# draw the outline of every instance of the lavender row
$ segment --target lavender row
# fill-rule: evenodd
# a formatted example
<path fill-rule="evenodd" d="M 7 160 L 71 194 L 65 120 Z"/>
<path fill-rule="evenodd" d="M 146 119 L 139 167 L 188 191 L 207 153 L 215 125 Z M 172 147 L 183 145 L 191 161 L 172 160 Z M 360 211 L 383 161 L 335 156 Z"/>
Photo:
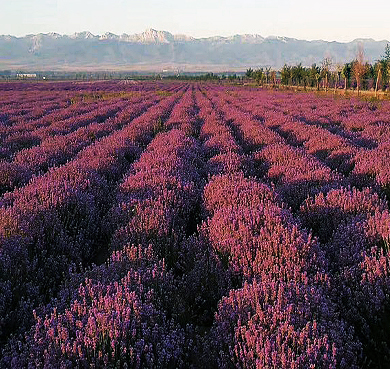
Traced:
<path fill-rule="evenodd" d="M 42 127 L 29 132 L 20 134 L 18 133 L 12 135 L 4 139 L 2 153 L 8 158 L 16 153 L 23 148 L 37 145 L 44 139 L 57 135 L 63 135 L 69 133 L 93 122 L 101 123 L 110 117 L 114 117 L 116 113 L 126 105 L 125 101 L 114 104 L 109 103 L 98 105 L 93 109 L 80 116 L 77 115 L 62 121 L 56 121 L 46 127 Z"/>
<path fill-rule="evenodd" d="M 67 89 L 57 92 L 59 103 L 59 109 L 49 113 L 50 108 L 45 108 L 45 98 L 54 99 L 57 93 L 52 90 L 43 93 L 38 89 L 26 93 L 33 96 L 31 107 L 36 113 L 30 117 L 26 115 L 29 109 L 23 109 L 24 103 L 22 93 L 12 93 L 15 98 L 15 107 L 23 110 L 26 114 L 20 120 L 15 112 L 9 111 L 4 106 L 0 115 L 0 136 L 2 137 L 7 134 L 12 133 L 20 133 L 25 132 L 50 125 L 54 121 L 63 120 L 69 118 L 73 115 L 78 115 L 92 110 L 92 107 L 128 100 L 134 100 L 157 93 L 168 94 L 176 91 L 183 86 L 177 85 L 166 85 L 162 91 L 153 90 L 154 83 L 140 85 L 136 84 L 132 84 L 114 83 L 110 92 L 109 85 L 93 84 L 73 84 L 76 90 L 63 86 Z M 109 88 L 105 90 L 98 90 L 99 86 Z M 51 84 L 55 87 L 62 86 L 62 84 Z M 45 114 L 41 112 L 45 109 Z M 13 121 L 14 117 L 18 120 Z M 89 89 L 85 88 L 89 85 Z"/>
<path fill-rule="evenodd" d="M 234 272 L 243 275 L 244 285 L 241 289 L 232 290 L 229 295 L 221 300 L 210 337 L 212 350 L 216 355 L 217 367 L 228 367 L 232 365 L 242 367 L 264 367 L 271 366 L 284 368 L 317 366 L 330 367 L 355 367 L 360 353 L 360 343 L 354 338 L 352 329 L 343 320 L 339 319 L 336 307 L 331 298 L 328 282 L 327 264 L 318 243 L 296 225 L 291 214 L 277 204 L 274 193 L 267 187 L 252 179 L 246 179 L 240 174 L 216 176 L 205 188 L 205 204 L 211 215 L 206 231 L 212 245 L 220 256 Z"/>
<path fill-rule="evenodd" d="M 390 198 L 390 141 L 379 144 L 378 148 L 364 150 L 355 155 L 354 159 L 355 163 L 353 174 L 357 176 L 366 184 L 370 184 L 370 179 L 373 179 L 384 191 L 386 195 Z"/>
<path fill-rule="evenodd" d="M 199 130 L 199 124 L 197 114 L 197 107 L 195 102 L 194 93 L 194 87 L 190 87 L 187 91 L 183 96 L 179 103 L 175 106 L 169 119 L 165 124 L 165 129 L 167 130 L 177 128 L 183 131 L 190 136 L 196 136 Z"/>
<path fill-rule="evenodd" d="M 357 143 L 362 147 L 357 150 L 350 146 L 342 137 L 328 133 L 324 134 L 320 128 L 310 127 L 304 124 L 291 121 L 281 124 L 282 119 L 276 119 L 273 125 L 288 135 L 293 131 L 294 137 L 289 136 L 292 140 L 297 139 L 304 142 L 304 147 L 310 152 L 320 157 L 324 156 L 324 162 L 333 168 L 348 175 L 352 170 L 352 182 L 361 185 L 371 185 L 371 178 L 388 193 L 388 183 L 387 174 L 389 169 L 387 164 L 388 150 L 387 143 L 390 139 L 390 122 L 388 116 L 389 109 L 385 103 L 379 109 L 374 105 L 357 101 L 344 100 L 341 104 L 340 110 L 335 112 L 335 101 L 312 99 L 308 103 L 311 107 L 300 106 L 302 119 L 326 126 L 333 125 L 339 125 L 350 131 L 350 141 Z M 292 115 L 298 104 L 291 104 L 288 114 Z M 330 123 L 323 122 L 328 117 Z M 271 111 L 268 115 L 275 114 Z M 340 133 L 336 128 L 335 132 Z"/>
<path fill-rule="evenodd" d="M 276 128 L 288 141 L 294 145 L 303 145 L 306 151 L 320 158 L 325 164 L 341 173 L 349 175 L 350 182 L 360 187 L 377 184 L 381 187 L 387 195 L 389 194 L 388 163 L 388 136 L 386 136 L 390 126 L 384 115 L 377 116 L 375 121 L 368 119 L 365 122 L 364 128 L 359 138 L 355 136 L 353 140 L 347 140 L 343 137 L 329 132 L 320 127 L 311 126 L 301 122 L 292 120 L 287 117 L 279 117 L 272 111 L 268 110 L 265 114 L 265 124 L 270 127 Z M 350 144 L 349 141 L 361 142 L 362 147 L 358 148 Z M 372 145 L 376 145 L 379 141 L 379 147 L 370 148 Z M 304 114 L 304 120 L 308 119 L 307 114 Z M 359 109 L 363 109 L 362 103 Z M 288 114 L 293 114 L 290 110 Z M 321 114 L 324 116 L 325 112 Z"/>
<path fill-rule="evenodd" d="M 262 177 L 268 182 L 275 186 L 285 202 L 295 210 L 297 210 L 306 197 L 314 195 L 321 191 L 327 191 L 333 188 L 338 188 L 349 183 L 361 186 L 365 182 L 354 173 L 347 179 L 341 172 L 348 173 L 354 164 L 354 155 L 357 150 L 345 140 L 333 141 L 339 137 L 320 128 L 308 126 L 314 130 L 307 129 L 305 124 L 293 120 L 289 117 L 271 111 L 267 105 L 272 106 L 271 102 L 266 102 L 261 113 L 259 108 L 246 111 L 245 107 L 250 101 L 240 105 L 237 98 L 229 97 L 220 93 L 231 106 L 240 113 L 235 117 L 233 112 L 231 124 L 235 125 L 237 121 L 243 121 L 239 114 L 247 114 L 253 125 L 257 122 L 258 130 L 264 131 L 264 125 L 269 130 L 278 127 L 287 127 L 300 135 L 305 145 L 309 142 L 312 148 L 311 152 L 307 147 L 295 148 L 284 143 L 285 139 L 277 135 L 280 133 L 289 141 L 296 145 L 300 144 L 295 142 L 296 136 L 292 137 L 283 133 L 279 128 L 276 129 L 275 143 L 266 140 L 260 145 L 252 145 L 251 151 L 259 147 L 264 147 L 260 150 L 257 150 L 251 154 L 254 164 L 255 173 L 257 177 Z M 331 153 L 328 157 L 324 156 L 321 161 L 309 153 L 322 157 L 323 151 Z M 250 139 L 250 135 L 257 135 L 250 130 L 246 137 Z M 329 166 L 337 170 L 332 171 Z M 287 128 L 284 133 L 288 132 Z M 340 146 L 335 143 L 339 142 Z"/>
<path fill-rule="evenodd" d="M 172 310 L 174 295 L 172 275 L 166 271 L 164 264 L 151 255 L 156 253 L 170 260 L 169 254 L 178 253 L 173 248 L 183 233 L 189 211 L 196 200 L 194 182 L 199 180 L 195 163 L 198 159 L 199 149 L 194 140 L 188 137 L 180 130 L 174 129 L 166 133 L 161 133 L 150 143 L 120 187 L 118 205 L 111 210 L 109 218 L 113 225 L 124 224 L 115 233 L 111 242 L 114 248 L 118 248 L 105 266 L 97 267 L 87 274 L 91 277 L 72 293 L 71 303 L 60 314 L 56 308 L 45 320 L 37 317 L 37 322 L 27 339 L 26 348 L 20 354 L 8 359 L 14 364 L 27 366 L 29 361 L 39 362 L 43 365 L 91 365 L 105 366 L 113 364 L 140 367 L 168 367 L 172 365 L 184 366 L 185 353 L 191 349 L 184 330 L 168 318 L 161 305 Z M 150 248 L 125 246 L 135 242 L 151 243 Z M 47 356 L 41 355 L 46 350 Z M 81 332 L 75 336 L 76 331 Z"/>
<path fill-rule="evenodd" d="M 87 103 L 71 104 L 71 105 L 66 102 L 61 108 L 52 112 L 43 115 L 39 119 L 31 121 L 32 120 L 23 120 L 19 122 L 15 122 L 11 124 L 4 124 L 0 126 L 0 136 L 3 140 L 9 137 L 28 133 L 42 127 L 46 127 L 56 121 L 61 121 L 69 118 L 73 116 L 84 114 L 92 110 L 92 107 L 98 105 L 95 103 Z M 7 113 L 3 113 L 3 114 L 7 115 Z"/>
<path fill-rule="evenodd" d="M 212 101 L 216 104 L 216 107 L 224 116 L 225 121 L 230 122 L 236 127 L 236 132 L 241 146 L 248 152 L 255 150 L 272 143 L 282 142 L 284 140 L 276 133 L 257 120 L 253 118 L 251 114 L 244 112 L 233 105 L 230 98 L 226 97 L 226 94 L 219 93 L 216 97 L 211 96 Z"/>
<path fill-rule="evenodd" d="M 333 172 L 329 167 L 321 163 L 318 159 L 307 153 L 307 151 L 300 148 L 295 148 L 283 143 L 278 143 L 269 145 L 253 154 L 258 172 L 266 177 L 275 187 L 287 204 L 296 210 L 307 197 L 314 195 L 322 189 L 338 187 L 345 181 L 342 175 Z"/>
<path fill-rule="evenodd" d="M 347 138 L 334 134 L 323 128 L 321 126 L 311 125 L 306 122 L 310 119 L 293 113 L 297 106 L 293 101 L 288 103 L 288 111 L 281 112 L 272 107 L 271 103 L 266 101 L 259 106 L 254 105 L 253 99 L 247 102 L 236 101 L 235 103 L 239 109 L 249 112 L 255 118 L 262 121 L 268 127 L 274 130 L 284 138 L 290 144 L 294 146 L 302 146 L 308 153 L 316 156 L 332 169 L 342 173 L 348 174 L 353 168 L 353 158 L 358 150 Z M 316 124 L 320 125 L 322 122 L 315 121 Z"/>
<path fill-rule="evenodd" d="M 188 136 L 186 132 L 196 123 L 193 115 L 191 120 L 180 121 L 178 117 L 187 115 L 193 104 L 192 93 L 189 89 L 174 108 L 168 120 L 163 124 L 168 133 L 162 133 L 155 138 L 141 157 L 139 161 L 134 164 L 130 174 L 123 182 L 120 188 L 120 204 L 115 211 L 122 220 L 114 218 L 113 225 L 127 223 L 124 228 L 118 229 L 112 243 L 119 246 L 129 242 L 147 244 L 151 242 L 157 247 L 162 246 L 166 249 L 156 253 L 164 258 L 170 247 L 175 248 L 170 243 L 175 237 L 177 243 L 186 234 L 190 215 L 199 198 L 199 192 L 197 188 L 201 180 L 201 153 L 196 141 Z M 148 238 L 152 233 L 157 238 L 153 241 Z M 130 212 L 131 219 L 127 219 Z"/>
<path fill-rule="evenodd" d="M 177 91 L 186 86 L 181 82 L 168 82 L 157 80 L 152 80 L 145 83 L 143 81 L 127 80 L 113 80 L 111 81 L 93 81 L 83 82 L 77 81 L 47 82 L 27 82 L 19 81 L 0 83 L 0 90 L 3 93 L 7 93 L 16 94 L 21 92 L 25 93 L 48 92 L 56 93 L 57 92 L 63 93 L 64 91 L 69 92 L 85 92 L 104 91 L 108 92 L 137 91 L 154 91 L 171 89 L 173 91 Z"/>
<path fill-rule="evenodd" d="M 10 125 L 0 125 L 0 135 L 2 142 L 11 137 L 30 133 L 36 129 L 43 127 L 48 126 L 54 122 L 52 121 L 58 121 L 66 119 L 77 115 L 86 113 L 91 110 L 91 104 L 78 104 L 70 105 L 66 104 L 64 107 L 51 113 L 47 114 L 43 116 L 39 119 L 34 121 L 24 121 Z"/>
<path fill-rule="evenodd" d="M 11 339 L 0 364 L 7 367 L 50 366 L 72 367 L 77 366 L 190 367 L 334 367 L 387 367 L 390 343 L 386 327 L 389 308 L 388 250 L 390 222 L 387 203 L 371 189 L 342 188 L 349 182 L 369 183 L 371 176 L 386 189 L 380 169 L 385 163 L 373 169 L 374 153 L 386 155 L 386 148 L 367 150 L 357 145 L 360 132 L 350 132 L 336 119 L 349 104 L 340 103 L 327 117 L 326 110 L 331 104 L 308 95 L 307 99 L 276 93 L 269 96 L 248 89 L 201 85 L 188 87 L 167 121 L 163 115 L 125 144 L 130 150 L 124 155 L 129 160 L 93 160 L 95 147 L 106 141 L 107 137 L 85 148 L 71 163 L 80 163 L 76 170 L 88 168 L 83 193 L 90 199 L 84 202 L 79 197 L 65 209 L 77 186 L 67 186 L 68 194 L 49 211 L 54 229 L 66 229 L 68 223 L 81 240 L 97 251 L 89 253 L 81 247 L 71 257 L 63 252 L 66 268 L 74 261 L 97 260 L 96 255 L 107 255 L 106 245 L 110 243 L 113 253 L 104 264 L 80 273 L 66 272 L 49 293 L 32 303 L 23 297 L 18 311 L 18 325 L 36 307 L 35 324 L 22 341 Z M 1 199 L 4 211 L 42 205 L 42 197 L 35 200 L 33 194 L 23 203 L 17 190 Z M 348 180 L 331 169 L 346 164 L 354 164 L 350 150 L 357 150 L 360 160 Z M 11 231 L 13 219 L 9 218 L 4 228 L 4 240 L 27 237 L 22 232 L 34 233 L 34 229 L 26 227 L 20 233 Z M 336 166 L 326 160 L 337 148 L 336 141 L 343 145 L 349 157 L 340 159 Z M 50 245 L 48 227 L 36 223 L 43 231 L 36 246 Z M 145 151 L 131 167 L 115 196 L 116 182 L 145 147 Z M 34 281 L 30 276 L 21 294 L 34 297 Z M 85 230 L 96 223 L 99 241 L 92 240 Z M 281 199 L 293 206 L 299 221 L 283 205 Z M 0 286 L 8 298 L 10 278 Z M 76 246 L 75 235 L 66 230 L 63 234 Z M 253 177 L 252 173 L 272 184 L 273 189 Z M 362 107 L 352 107 L 345 115 L 353 114 Z M 278 127 L 289 127 L 297 131 L 278 131 Z M 287 145 L 280 133 L 298 147 Z M 199 136 L 202 146 L 188 135 Z M 202 191 L 207 173 L 210 181 Z M 328 139 L 322 144 L 315 135 Z M 67 217 L 59 222 L 62 209 Z M 84 204 L 88 214 L 78 211 Z M 61 280 L 65 284 L 56 295 Z M 88 165 L 82 160 L 88 152 Z M 59 167 L 47 173 L 61 172 Z M 318 239 L 301 227 L 307 227 Z M 321 148 L 328 150 L 322 158 Z M 143 243 L 135 248 L 131 243 Z M 46 309 L 42 304 L 50 300 Z"/>
<path fill-rule="evenodd" d="M 63 135 L 58 135 L 42 140 L 41 144 L 32 148 L 21 150 L 14 158 L 13 162 L 0 162 L 1 173 L 0 184 L 0 194 L 6 191 L 10 191 L 16 186 L 20 186 L 28 182 L 33 175 L 38 175 L 48 170 L 48 168 L 61 165 L 72 159 L 79 151 L 91 144 L 95 141 L 121 128 L 126 124 L 153 104 L 157 103 L 158 99 L 154 97 L 150 99 L 137 104 L 129 104 L 129 107 L 125 107 L 114 117 L 108 119 L 104 122 L 100 123 L 92 123 L 73 132 Z"/>
<path fill-rule="evenodd" d="M 318 191 L 317 186 L 328 184 L 339 178 L 327 167 L 323 165 L 316 159 L 307 155 L 305 151 L 292 148 L 284 143 L 284 139 L 277 133 L 273 131 L 257 119 L 250 112 L 244 112 L 238 107 L 233 104 L 234 100 L 230 97 L 226 97 L 225 94 L 219 94 L 221 101 L 216 96 L 215 100 L 222 110 L 224 114 L 224 119 L 230 121 L 232 126 L 236 127 L 238 136 L 240 140 L 250 155 L 255 169 L 255 173 L 257 177 L 264 177 L 275 186 L 287 203 L 295 209 L 299 206 L 302 201 L 313 191 Z M 230 105 L 223 105 L 223 102 L 228 103 Z"/>
<path fill-rule="evenodd" d="M 312 186 L 314 192 L 325 191 L 310 198 L 301 206 L 301 217 L 305 226 L 314 231 L 325 245 L 326 257 L 330 262 L 331 288 L 342 318 L 354 327 L 357 337 L 363 343 L 363 356 L 362 361 L 371 367 L 384 367 L 388 365 L 388 356 L 389 339 L 386 329 L 386 315 L 388 311 L 389 302 L 387 297 L 389 292 L 387 245 L 389 237 L 389 224 L 388 205 L 373 190 L 365 189 L 361 190 L 345 188 L 330 190 L 333 186 L 340 187 L 340 178 L 330 177 L 325 178 L 313 167 L 309 167 L 295 160 L 291 162 L 284 159 L 291 150 L 287 147 L 276 148 L 271 145 L 260 151 L 260 159 L 264 160 L 268 174 L 274 177 L 278 183 L 299 180 L 299 175 L 295 179 L 295 174 L 300 172 L 308 178 L 319 173 L 318 182 Z M 376 149 L 361 149 L 353 155 L 353 151 L 347 152 L 350 162 L 356 165 L 351 177 L 357 177 L 359 183 L 370 183 L 369 179 L 372 175 L 383 188 L 387 189 L 386 173 L 387 144 L 383 143 Z M 276 114 L 267 110 L 263 114 L 268 127 L 288 127 L 305 140 L 305 135 L 314 142 L 324 138 L 323 130 L 309 127 L 308 132 L 304 132 L 307 126 L 291 120 L 288 114 L 273 121 L 268 119 Z M 332 142 L 324 140 L 319 146 L 333 152 L 347 147 L 339 140 L 337 145 L 332 146 Z M 297 183 L 293 198 L 297 197 L 299 191 L 304 190 L 305 186 Z M 310 149 L 307 140 L 304 144 L 307 151 Z M 362 135 L 363 139 L 373 139 L 374 138 Z M 328 184 L 322 189 L 324 179 Z M 326 126 L 326 122 L 322 121 L 317 123 Z M 302 149 L 301 155 L 306 155 Z M 318 140 L 314 137 L 318 133 Z M 331 136 L 325 132 L 325 136 Z M 310 193 L 306 193 L 301 199 Z M 295 206 L 299 206 L 299 200 Z"/>
<path fill-rule="evenodd" d="M 163 309 L 172 303 L 172 294 L 175 289 L 172 275 L 166 268 L 165 264 L 156 257 L 151 247 L 137 246 L 126 246 L 122 250 L 114 252 L 106 263 L 84 274 L 85 279 L 77 285 L 78 278 L 73 275 L 74 283 L 70 282 L 70 287 L 62 291 L 62 297 L 45 316 L 40 316 L 34 311 L 36 322 L 23 341 L 12 339 L 3 354 L 2 365 L 11 368 L 46 367 L 110 367 L 157 368 L 184 367 L 188 362 L 188 357 L 193 342 L 188 338 L 191 334 L 191 328 L 183 329 Z"/>
<path fill-rule="evenodd" d="M 197 91 L 196 97 L 199 108 L 199 116 L 203 123 L 200 132 L 200 139 L 203 143 L 203 150 L 205 155 L 208 159 L 208 174 L 228 173 L 243 170 L 247 170 L 246 166 L 247 162 L 241 148 L 237 143 L 234 137 L 232 130 L 227 126 L 223 120 L 223 116 L 215 108 L 211 101 L 201 92 Z"/>
<path fill-rule="evenodd" d="M 308 367 L 312 365 L 328 367 L 349 367 L 355 365 L 360 346 L 354 339 L 351 331 L 344 322 L 338 319 L 336 308 L 330 298 L 327 280 L 326 263 L 318 244 L 296 226 L 292 215 L 281 207 L 278 197 L 269 187 L 253 179 L 248 179 L 239 170 L 227 174 L 214 176 L 204 190 L 204 207 L 211 217 L 202 230 L 221 260 L 235 272 L 244 277 L 243 289 L 232 290 L 229 295 L 221 300 L 209 338 L 208 347 L 212 353 L 213 364 L 219 367 Z M 224 124 L 220 121 L 220 125 L 212 125 L 209 132 L 217 136 Z M 227 142 L 232 140 L 224 130 L 225 136 Z"/>
<path fill-rule="evenodd" d="M 390 238 L 390 215 L 387 202 L 382 199 L 371 189 L 367 188 L 360 190 L 353 188 L 342 188 L 329 191 L 327 194 L 321 193 L 305 201 L 300 210 L 300 216 L 305 226 L 313 230 L 319 237 L 323 244 L 323 249 L 326 254 L 332 277 L 332 285 L 341 316 L 353 326 L 359 339 L 363 343 L 364 361 L 371 367 L 388 367 L 390 360 L 390 338 L 387 327 L 388 323 L 387 316 L 389 312 L 390 278 L 389 242 Z"/>
<path fill-rule="evenodd" d="M 151 140 L 158 120 L 165 117 L 169 113 L 178 97 L 173 95 L 150 109 L 123 129 L 89 146 L 80 152 L 74 160 L 61 167 L 50 170 L 47 174 L 35 178 L 26 186 L 4 196 L 1 210 L 0 239 L 2 304 L 2 332 L 4 337 L 19 327 L 14 324 L 29 324 L 32 308 L 45 301 L 54 294 L 58 285 L 72 263 L 87 262 L 105 245 L 108 236 L 102 224 L 103 216 L 110 206 L 112 199 L 111 192 L 114 184 L 128 168 L 130 164 L 139 154 L 142 145 Z"/>
<path fill-rule="evenodd" d="M 74 94 L 63 94 L 61 100 L 57 103 L 58 109 L 51 109 L 45 106 L 45 103 L 41 101 L 41 94 L 36 97 L 40 102 L 35 101 L 33 110 L 31 116 L 26 114 L 20 118 L 16 115 L 16 120 L 12 120 L 13 117 L 12 112 L 8 112 L 6 108 L 3 109 L 3 116 L 2 135 L 9 133 L 25 132 L 50 125 L 54 121 L 65 120 L 65 119 L 91 111 L 97 107 L 112 104 L 116 104 L 120 102 L 135 101 L 143 96 L 153 95 L 153 92 L 138 92 L 140 91 L 128 92 L 123 91 L 110 93 L 109 92 L 99 93 L 95 92 Z"/>
<path fill-rule="evenodd" d="M 339 111 L 333 109 L 337 104 L 333 101 L 328 99 L 308 98 L 306 102 L 298 95 L 290 95 L 291 101 L 286 101 L 286 96 L 279 94 L 280 100 L 287 105 L 275 104 L 277 109 L 270 109 L 273 101 L 269 98 L 264 102 L 266 106 L 261 106 L 262 100 L 258 100 L 259 106 L 254 108 L 248 104 L 257 104 L 252 99 L 247 105 L 254 115 L 263 118 L 267 126 L 276 130 L 291 143 L 296 146 L 301 145 L 310 153 L 314 154 L 334 170 L 347 175 L 351 174 L 351 183 L 359 186 L 372 185 L 371 177 L 388 193 L 388 181 L 385 176 L 388 171 L 386 158 L 387 152 L 386 142 L 388 141 L 389 124 L 385 109 L 374 109 L 369 104 L 353 101 L 355 106 L 346 100 L 340 103 Z M 362 126 L 356 127 L 343 124 L 348 117 L 348 122 L 353 122 L 353 119 L 358 119 Z M 334 134 L 321 127 L 328 127 L 336 133 Z M 350 129 L 349 134 L 338 127 Z M 353 131 L 361 130 L 360 135 Z M 300 118 L 303 122 L 295 121 Z M 375 148 L 379 141 L 380 146 Z"/>
<path fill-rule="evenodd" d="M 303 122 L 290 119 L 285 120 L 277 116 L 273 117 L 273 112 L 270 112 L 266 118 L 267 126 L 270 124 L 291 144 L 295 146 L 302 146 L 308 153 L 317 157 L 332 169 L 344 174 L 349 174 L 353 167 L 352 159 L 359 149 L 349 143 L 348 140 L 338 135 L 331 133 L 325 129 L 307 124 Z"/>
<path fill-rule="evenodd" d="M 390 122 L 389 118 L 390 106 L 389 102 L 365 102 L 361 100 L 353 98 L 347 99 L 336 99 L 318 96 L 314 94 L 306 94 L 284 93 L 271 94 L 260 91 L 256 93 L 244 91 L 239 95 L 248 101 L 247 107 L 254 110 L 267 111 L 274 111 L 309 124 L 344 133 L 351 136 L 352 139 L 360 137 L 374 143 L 389 139 L 384 137 L 381 129 L 389 126 Z"/>
<path fill-rule="evenodd" d="M 328 190 L 338 182 L 340 178 L 327 178 L 328 188 L 314 198 L 310 198 L 301 206 L 301 217 L 305 226 L 314 231 L 325 245 L 326 256 L 330 263 L 331 289 L 342 318 L 354 327 L 357 336 L 363 345 L 363 356 L 362 361 L 371 367 L 384 367 L 388 365 L 388 354 L 389 340 L 386 328 L 386 315 L 388 311 L 388 273 L 387 247 L 389 236 L 389 225 L 388 206 L 373 190 L 341 189 Z M 381 144 L 376 150 L 362 149 L 353 156 L 349 153 L 352 162 L 357 161 L 353 176 L 373 177 L 386 189 L 385 168 L 387 154 L 385 144 Z M 294 169 L 295 165 L 288 165 L 275 168 L 275 164 L 283 163 L 283 158 L 289 150 L 285 147 L 275 151 L 271 145 L 261 151 L 268 151 L 268 156 L 274 157 L 274 165 L 266 169 L 282 182 Z M 287 122 L 292 129 L 299 130 L 299 126 L 287 117 L 273 121 L 265 120 L 266 124 L 282 126 Z M 303 175 L 311 176 L 317 172 L 314 168 L 307 168 L 302 164 L 296 166 L 295 171 L 301 167 Z M 321 191 L 321 183 L 313 186 L 314 191 Z M 302 190 L 304 186 L 298 184 L 297 189 Z M 322 138 L 321 129 L 318 136 Z M 303 125 L 301 132 L 305 134 Z M 264 115 L 269 117 L 267 110 Z M 294 175 L 289 179 L 294 181 Z M 266 163 L 270 162 L 269 157 Z"/>
<path fill-rule="evenodd" d="M 112 210 L 114 217 L 110 217 L 114 225 L 118 224 L 117 218 L 118 214 L 122 219 L 131 216 L 133 219 L 126 227 L 132 226 L 126 236 L 123 236 L 123 229 L 118 230 L 119 240 L 115 235 L 112 242 L 115 248 L 129 241 L 134 241 L 137 235 L 142 235 L 144 242 L 152 242 L 155 248 L 161 253 L 160 242 L 156 242 L 156 231 L 171 228 L 162 226 L 173 215 L 176 220 L 173 226 L 176 235 L 184 232 L 182 226 L 187 224 L 182 218 L 189 210 L 190 204 L 194 204 L 194 184 L 192 180 L 199 181 L 199 176 L 195 174 L 189 177 L 194 169 L 194 163 L 199 161 L 199 149 L 193 139 L 189 139 L 181 130 L 175 129 L 167 133 L 162 133 L 156 137 L 141 156 L 139 161 L 135 163 L 132 170 L 121 186 L 120 205 Z M 156 227 L 149 227 L 151 222 L 142 222 L 134 210 L 128 215 L 125 210 L 126 206 L 136 203 L 140 206 L 136 208 L 141 214 L 148 208 L 153 212 L 159 201 L 165 209 L 157 220 Z M 176 127 L 179 123 L 176 118 L 187 111 L 191 106 L 190 94 L 186 93 L 180 104 L 175 107 L 170 119 L 163 125 L 166 130 L 173 122 Z M 147 354 L 142 346 L 137 347 L 130 345 L 134 347 L 134 351 L 140 348 L 141 363 L 147 367 L 167 366 L 160 354 L 157 363 L 149 362 L 146 358 L 154 353 L 154 346 L 150 346 Z M 121 355 L 122 360 L 137 366 L 136 356 Z M 160 280 L 154 289 L 167 293 L 168 287 Z M 79 349 L 79 354 L 91 351 L 87 341 L 80 341 L 83 351 Z M 133 342 L 132 338 L 125 334 L 121 337 L 122 345 L 126 341 L 127 347 Z M 179 200 L 184 194 L 187 199 L 187 206 L 177 207 L 178 203 L 184 200 Z M 178 334 L 175 341 L 170 344 L 178 348 L 182 346 Z M 101 357 L 106 359 L 111 350 L 104 347 Z M 139 334 L 148 344 L 153 344 L 146 334 Z M 88 362 L 102 362 L 100 357 L 88 358 Z M 170 199 L 175 201 L 170 205 L 166 196 L 167 192 L 171 193 Z M 160 345 L 164 344 L 163 337 L 160 337 L 159 341 L 154 343 Z M 58 349 L 58 360 L 63 360 L 64 355 L 60 354 Z M 183 121 L 183 128 L 188 129 L 188 122 Z M 142 288 L 147 290 L 147 283 L 143 280 Z M 164 240 L 172 243 L 167 233 Z M 89 316 L 94 314 L 96 309 L 89 310 Z M 57 318 L 52 316 L 51 321 L 58 322 Z M 107 292 L 105 301 L 111 299 Z M 46 335 L 43 331 L 42 337 L 46 340 Z M 174 253 L 173 249 L 167 249 L 170 253 Z M 177 247 L 179 243 L 175 235 Z M 36 324 L 42 328 L 43 324 Z M 96 347 L 100 349 L 98 341 Z M 133 285 L 130 290 L 135 290 Z M 101 303 L 99 309 L 101 315 Z M 164 334 L 168 337 L 168 331 Z M 161 311 L 159 317 L 163 316 Z M 115 273 L 120 271 L 115 269 Z M 72 314 L 77 312 L 72 310 Z M 120 306 L 117 310 L 121 310 Z"/>
<path fill-rule="evenodd" d="M 32 92 L 15 94 L 15 91 L 8 94 L 2 93 L 0 104 L 1 112 L 2 110 L 1 122 L 7 125 L 11 125 L 19 121 L 33 120 L 38 119 L 44 115 L 67 106 L 68 102 L 67 96 L 60 92 L 56 93 L 48 92 L 46 94 L 38 93 L 35 91 Z"/>

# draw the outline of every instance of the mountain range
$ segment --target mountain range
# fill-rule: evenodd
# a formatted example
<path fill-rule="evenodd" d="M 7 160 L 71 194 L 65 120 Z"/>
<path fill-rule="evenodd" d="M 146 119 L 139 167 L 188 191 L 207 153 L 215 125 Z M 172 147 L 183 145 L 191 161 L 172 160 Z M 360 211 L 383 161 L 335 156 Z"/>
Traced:
<path fill-rule="evenodd" d="M 7 35 L 0 35 L 0 69 L 24 70 L 94 70 L 173 71 L 242 71 L 248 68 L 269 67 L 280 69 L 284 64 L 293 65 L 300 63 L 306 67 L 314 63 L 320 64 L 324 58 L 331 58 L 333 63 L 345 63 L 355 59 L 359 44 L 363 45 L 367 62 L 374 62 L 384 54 L 387 40 L 377 41 L 370 39 L 357 39 L 347 43 L 318 40 L 310 41 L 284 37 L 271 36 L 265 38 L 256 34 L 248 34 L 220 37 L 196 38 L 184 35 L 174 35 L 169 32 L 149 29 L 142 33 L 117 35 L 109 32 L 102 35 L 95 35 L 89 32 L 82 32 L 71 35 L 61 35 L 56 33 L 34 34 L 18 37 Z"/>

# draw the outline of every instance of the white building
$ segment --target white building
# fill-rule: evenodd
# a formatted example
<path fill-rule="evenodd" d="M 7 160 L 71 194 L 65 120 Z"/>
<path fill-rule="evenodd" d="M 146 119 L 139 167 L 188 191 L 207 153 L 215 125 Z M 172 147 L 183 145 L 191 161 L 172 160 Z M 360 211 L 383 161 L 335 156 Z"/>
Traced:
<path fill-rule="evenodd" d="M 16 74 L 16 77 L 19 78 L 36 78 L 37 76 L 37 74 L 35 73 L 20 73 Z"/>

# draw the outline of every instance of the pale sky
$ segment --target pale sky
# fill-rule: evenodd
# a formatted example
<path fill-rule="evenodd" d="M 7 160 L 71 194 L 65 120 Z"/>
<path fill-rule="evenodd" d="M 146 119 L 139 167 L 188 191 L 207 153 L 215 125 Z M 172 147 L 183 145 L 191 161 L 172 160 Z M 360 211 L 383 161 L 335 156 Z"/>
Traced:
<path fill-rule="evenodd" d="M 11 34 L 19 37 L 28 34 L 55 32 L 62 34 L 71 34 L 75 32 L 89 31 L 96 35 L 100 35 L 109 32 L 117 34 L 128 33 L 140 33 L 149 28 L 168 31 L 174 34 L 184 34 L 195 37 L 205 37 L 217 35 L 224 36 L 248 33 L 264 36 L 283 36 L 311 40 L 318 39 L 347 42 L 357 38 L 372 38 L 376 40 L 390 40 L 390 0 L 327 0 L 319 1 L 297 0 L 181 0 L 137 0 L 12 0 L 0 0 L 0 34 Z"/>

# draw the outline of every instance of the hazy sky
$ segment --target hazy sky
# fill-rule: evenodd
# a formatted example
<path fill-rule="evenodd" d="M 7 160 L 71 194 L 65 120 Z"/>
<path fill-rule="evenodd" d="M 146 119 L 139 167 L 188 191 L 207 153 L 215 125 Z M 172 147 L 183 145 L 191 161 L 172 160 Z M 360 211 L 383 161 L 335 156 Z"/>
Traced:
<path fill-rule="evenodd" d="M 139 33 L 149 28 L 190 35 L 196 37 L 205 37 L 215 35 L 227 36 L 235 34 L 254 33 L 264 36 L 277 35 L 311 40 L 316 39 L 343 41 L 350 41 L 356 38 L 372 38 L 376 40 L 390 40 L 390 0 L 373 0 L 369 1 L 353 0 L 326 0 L 321 1 L 293 0 L 175 0 L 126 0 L 0 0 L 0 34 L 9 34 L 17 36 L 23 36 L 30 33 L 39 33 L 56 32 L 62 34 L 69 34 L 82 31 L 89 31 L 96 35 L 110 32 L 118 34 L 127 33 Z"/>

